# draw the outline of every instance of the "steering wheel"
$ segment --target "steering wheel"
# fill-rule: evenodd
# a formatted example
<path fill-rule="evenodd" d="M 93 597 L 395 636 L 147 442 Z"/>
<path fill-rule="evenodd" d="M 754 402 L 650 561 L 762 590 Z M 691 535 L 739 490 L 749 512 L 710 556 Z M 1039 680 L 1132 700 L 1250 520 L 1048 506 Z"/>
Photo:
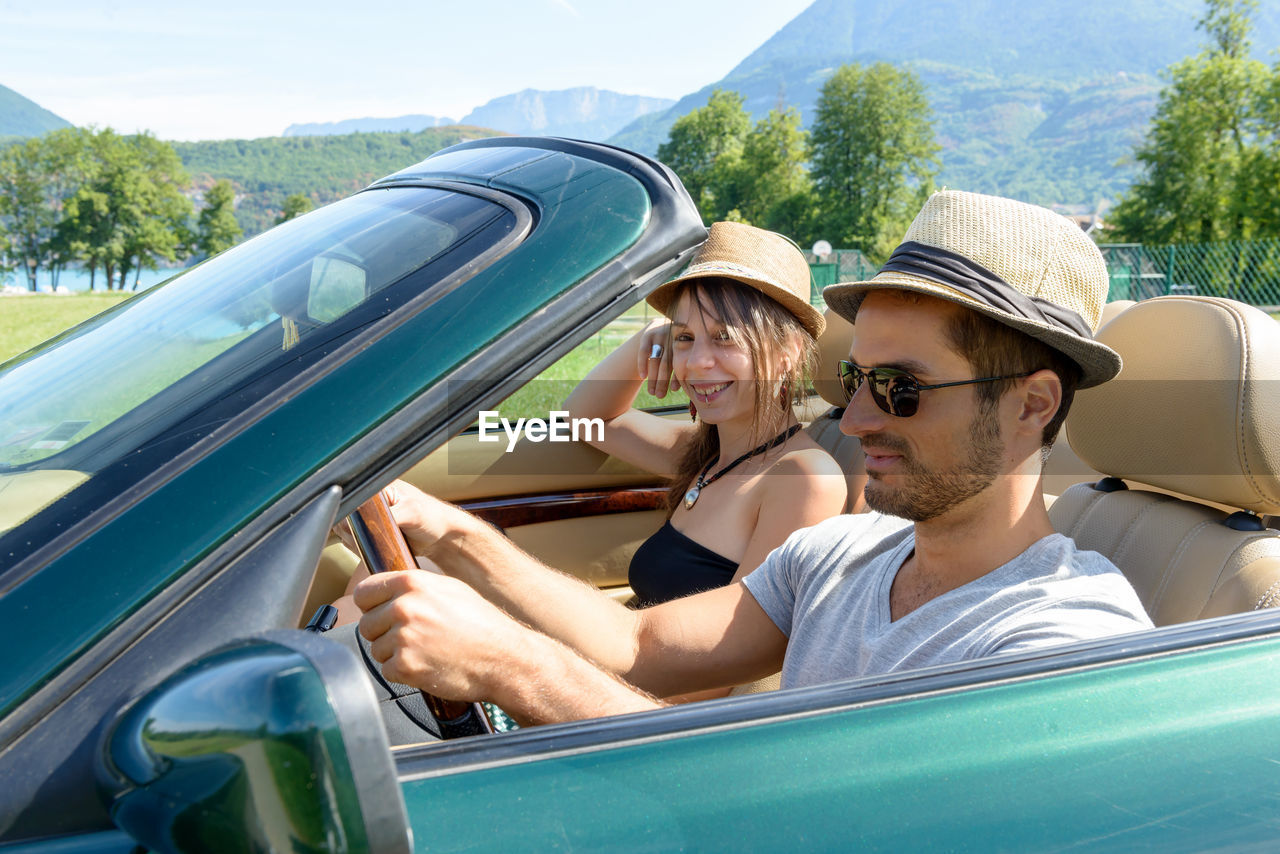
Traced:
<path fill-rule="evenodd" d="M 411 686 L 389 681 L 382 676 L 380 664 L 371 656 L 368 643 L 353 627 L 349 643 L 354 642 L 372 675 L 389 734 L 393 734 L 393 743 L 404 729 L 403 723 L 391 715 L 406 717 L 419 730 L 424 731 L 436 738 L 448 738 L 491 733 L 495 730 L 481 703 L 468 703 L 441 699 Z M 378 492 L 355 511 L 348 520 L 360 551 L 371 573 L 419 569 L 382 493 Z"/>

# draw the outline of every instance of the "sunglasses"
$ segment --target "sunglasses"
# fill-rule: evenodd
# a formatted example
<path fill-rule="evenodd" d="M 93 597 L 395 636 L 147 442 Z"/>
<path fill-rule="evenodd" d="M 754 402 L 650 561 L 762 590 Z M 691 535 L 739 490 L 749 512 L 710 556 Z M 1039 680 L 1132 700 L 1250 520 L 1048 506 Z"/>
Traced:
<path fill-rule="evenodd" d="M 920 391 L 1024 377 L 1030 374 L 1010 375 L 924 385 L 908 372 L 890 368 L 865 369 L 848 360 L 841 360 L 838 364 L 838 372 L 847 405 L 865 380 L 869 380 L 871 396 L 881 410 L 896 417 L 911 417 L 918 411 Z"/>

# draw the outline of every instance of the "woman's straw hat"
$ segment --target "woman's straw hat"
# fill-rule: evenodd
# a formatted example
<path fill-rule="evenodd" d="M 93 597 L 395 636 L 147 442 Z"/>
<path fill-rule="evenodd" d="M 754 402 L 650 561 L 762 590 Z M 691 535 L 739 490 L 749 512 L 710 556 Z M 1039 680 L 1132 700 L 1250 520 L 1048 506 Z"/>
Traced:
<path fill-rule="evenodd" d="M 823 315 L 809 303 L 811 278 L 808 264 L 798 247 L 784 236 L 745 224 L 725 221 L 712 224 L 707 239 L 685 272 L 650 293 L 647 302 L 659 311 L 669 316 L 677 285 L 692 279 L 713 277 L 730 279 L 757 290 L 768 296 L 792 313 L 816 339 L 825 327 Z"/>
<path fill-rule="evenodd" d="M 866 293 L 878 289 L 897 289 L 917 292 L 957 303 L 1016 329 L 1068 356 L 1082 368 L 1081 389 L 1097 385 L 1114 377 L 1122 367 L 1119 354 L 1093 339 L 1109 288 L 1106 265 L 1097 246 L 1074 222 L 1045 208 L 998 197 L 944 190 L 931 196 L 909 228 L 901 244 L 877 274 L 869 281 L 835 284 L 823 290 L 828 307 L 852 322 Z"/>

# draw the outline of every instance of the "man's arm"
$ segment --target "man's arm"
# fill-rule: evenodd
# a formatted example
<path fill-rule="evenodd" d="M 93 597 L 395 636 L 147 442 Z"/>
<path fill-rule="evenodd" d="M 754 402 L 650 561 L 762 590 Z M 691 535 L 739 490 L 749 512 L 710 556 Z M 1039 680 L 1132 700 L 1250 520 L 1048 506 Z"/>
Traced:
<path fill-rule="evenodd" d="M 735 583 L 638 611 L 636 654 L 629 669 L 619 672 L 623 677 L 657 696 L 668 697 L 714 688 L 730 687 L 751 682 L 781 670 L 788 639 L 776 626 L 742 582 Z"/>
<path fill-rule="evenodd" d="M 662 703 L 600 669 L 560 643 L 513 620 L 460 581 L 431 573 L 410 571 L 378 574 L 358 584 L 353 600 L 364 612 L 358 629 L 370 642 L 370 654 L 381 663 L 384 677 L 409 685 L 446 699 L 469 701 L 490 700 L 523 725 L 557 722 L 659 708 Z"/>
<path fill-rule="evenodd" d="M 446 574 L 463 581 L 511 616 L 575 649 L 611 673 L 620 674 L 632 668 L 638 615 L 583 581 L 547 566 L 517 547 L 508 538 L 475 516 L 399 481 L 394 486 L 391 510 L 415 553 L 428 557 Z"/>
<path fill-rule="evenodd" d="M 404 484 L 397 484 L 392 509 L 415 550 L 427 554 L 448 574 L 462 580 L 510 615 L 573 649 L 601 669 L 661 696 L 746 682 L 777 671 L 785 651 L 786 639 L 741 583 L 639 611 L 628 610 L 585 583 L 543 565 L 477 518 Z M 447 614 L 427 614 L 447 629 Z M 424 616 L 405 612 L 399 615 L 406 624 Z M 409 591 L 405 589 L 381 597 L 378 602 Z M 410 682 L 430 691 L 429 685 Z"/>
<path fill-rule="evenodd" d="M 431 573 L 409 571 L 378 574 L 358 584 L 353 599 L 364 613 L 358 630 L 371 642 L 370 652 L 383 666 L 384 676 L 446 699 L 494 702 L 523 724 L 557 722 L 659 708 L 665 704 L 596 665 L 563 644 L 512 619 L 460 581 Z M 646 632 L 634 676 L 666 693 L 748 681 L 778 669 L 786 641 L 742 585 L 736 584 L 650 610 L 663 612 L 657 619 L 640 621 Z"/>

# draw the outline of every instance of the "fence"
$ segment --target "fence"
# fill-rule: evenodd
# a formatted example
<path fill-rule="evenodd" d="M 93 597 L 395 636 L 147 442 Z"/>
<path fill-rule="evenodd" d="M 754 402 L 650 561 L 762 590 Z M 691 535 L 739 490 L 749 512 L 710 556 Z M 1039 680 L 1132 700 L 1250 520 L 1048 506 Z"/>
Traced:
<path fill-rule="evenodd" d="M 821 295 L 822 289 L 829 285 L 839 282 L 860 281 L 868 279 L 879 269 L 869 261 L 863 253 L 858 250 L 835 250 L 831 254 L 817 258 L 811 253 L 805 253 L 810 262 L 811 278 L 811 303 L 820 310 L 826 309 Z"/>
<path fill-rule="evenodd" d="M 1141 244 L 1101 244 L 1100 248 L 1108 268 L 1110 283 L 1108 300 L 1132 299 L 1137 300 L 1168 294 L 1195 294 L 1226 297 L 1273 310 L 1280 310 L 1280 239 L 1191 244 L 1158 247 Z M 819 259 L 808 252 L 812 282 L 811 303 L 820 309 L 826 308 L 820 294 L 825 286 L 839 282 L 866 280 L 875 274 L 877 268 L 858 250 L 837 250 Z"/>
<path fill-rule="evenodd" d="M 1166 294 L 1195 294 L 1226 297 L 1257 306 L 1280 307 L 1280 239 L 1252 241 L 1235 241 L 1155 247 L 1142 244 L 1102 244 L 1100 248 L 1107 263 L 1110 280 L 1109 300 L 1129 299 L 1138 300 Z"/>

